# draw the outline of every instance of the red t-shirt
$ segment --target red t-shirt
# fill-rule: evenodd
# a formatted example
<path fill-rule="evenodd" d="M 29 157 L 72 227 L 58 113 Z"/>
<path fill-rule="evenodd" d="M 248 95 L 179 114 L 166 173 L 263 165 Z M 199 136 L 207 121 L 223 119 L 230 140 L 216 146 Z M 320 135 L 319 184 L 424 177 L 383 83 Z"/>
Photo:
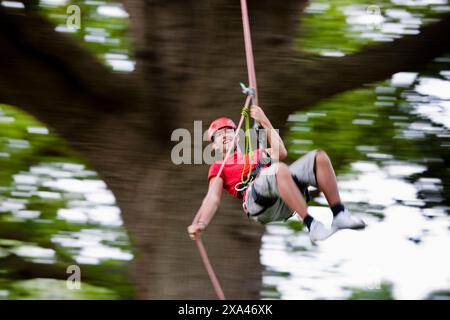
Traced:
<path fill-rule="evenodd" d="M 223 180 L 224 185 L 223 186 L 226 192 L 237 198 L 238 193 L 235 188 L 235 185 L 241 182 L 242 172 L 244 166 L 245 154 L 240 152 L 235 152 L 234 154 L 229 156 L 220 176 Z M 222 161 L 216 161 L 211 164 L 208 175 L 208 183 L 211 178 L 217 176 L 217 175 L 222 164 Z M 249 161 L 254 169 L 260 159 L 260 149 L 258 149 L 253 152 L 252 156 L 249 156 Z M 250 166 L 247 164 L 244 177 L 247 177 L 249 170 Z M 243 200 L 244 200 L 247 189 L 244 192 Z"/>

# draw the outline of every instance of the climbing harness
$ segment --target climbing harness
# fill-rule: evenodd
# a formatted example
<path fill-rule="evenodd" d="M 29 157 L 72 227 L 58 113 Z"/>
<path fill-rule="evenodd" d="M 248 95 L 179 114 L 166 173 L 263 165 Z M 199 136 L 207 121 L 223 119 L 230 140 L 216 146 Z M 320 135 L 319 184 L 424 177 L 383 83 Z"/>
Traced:
<path fill-rule="evenodd" d="M 235 189 L 238 193 L 237 196 L 239 199 L 243 199 L 244 193 L 244 191 L 248 188 L 250 183 L 257 177 L 260 172 L 267 164 L 268 167 L 271 163 L 271 161 L 269 155 L 267 154 L 268 159 L 266 163 L 261 158 L 251 172 L 250 177 L 247 182 L 243 182 L 243 181 L 240 182 L 235 185 Z M 265 149 L 262 153 L 266 153 Z"/>
<path fill-rule="evenodd" d="M 250 183 L 254 180 L 264 166 L 265 165 L 271 165 L 270 156 L 268 156 L 269 161 L 266 163 L 263 162 L 261 158 L 261 154 L 266 152 L 263 150 L 260 155 L 260 158 L 257 164 L 254 168 L 249 160 L 253 155 L 250 130 L 249 109 L 248 107 L 244 106 L 240 114 L 243 115 L 245 120 L 245 136 L 244 159 L 244 163 L 241 175 L 241 181 L 235 185 L 234 189 L 238 192 L 237 194 L 238 198 L 242 199 L 245 191 L 248 187 Z M 255 91 L 251 88 L 247 87 L 242 83 L 240 83 L 243 93 L 250 95 Z M 245 173 L 247 166 L 249 167 L 247 175 Z"/>

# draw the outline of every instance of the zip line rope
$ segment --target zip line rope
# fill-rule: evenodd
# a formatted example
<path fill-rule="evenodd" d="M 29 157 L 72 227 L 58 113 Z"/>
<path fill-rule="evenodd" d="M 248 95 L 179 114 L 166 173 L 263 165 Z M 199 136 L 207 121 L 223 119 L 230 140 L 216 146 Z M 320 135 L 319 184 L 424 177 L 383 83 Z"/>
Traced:
<path fill-rule="evenodd" d="M 248 88 L 241 84 L 242 90 L 247 96 L 235 134 L 232 139 L 230 148 L 228 150 L 216 176 L 220 177 L 225 165 L 225 164 L 234 148 L 237 137 L 245 120 L 246 133 L 245 150 L 245 160 L 242 175 L 242 182 L 247 184 L 250 179 L 252 168 L 251 163 L 250 166 L 248 175 L 244 180 L 244 174 L 248 159 L 248 153 L 251 153 L 251 149 L 249 115 L 251 103 L 258 105 L 258 100 L 256 79 L 250 29 L 249 22 L 247 4 L 246 0 L 240 0 L 244 39 L 249 86 Z M 224 300 L 225 296 L 209 260 L 207 253 L 199 235 L 196 239 L 197 248 L 216 294 L 219 300 Z M 199 211 L 194 218 L 193 225 L 199 222 Z M 215 179 L 213 183 L 219 183 L 219 179 Z"/>
<path fill-rule="evenodd" d="M 246 0 L 240 0 L 241 6 L 241 11 L 243 27 L 244 40 L 247 65 L 248 78 L 249 82 L 249 86 L 253 91 L 253 103 L 258 105 L 258 99 L 256 78 L 253 53 L 248 15 L 247 2 Z"/>

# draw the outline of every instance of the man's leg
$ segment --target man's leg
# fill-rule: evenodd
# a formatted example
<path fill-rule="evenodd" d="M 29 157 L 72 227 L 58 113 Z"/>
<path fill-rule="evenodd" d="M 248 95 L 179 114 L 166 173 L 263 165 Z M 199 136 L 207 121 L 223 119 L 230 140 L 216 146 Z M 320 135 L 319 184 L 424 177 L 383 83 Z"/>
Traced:
<path fill-rule="evenodd" d="M 303 197 L 296 184 L 287 165 L 283 163 L 278 163 L 276 175 L 277 186 L 279 195 L 286 205 L 291 209 L 297 212 L 300 216 L 310 232 L 310 237 L 313 242 L 326 239 L 338 230 L 336 229 L 331 229 L 327 228 L 320 222 L 316 220 L 308 214 L 308 209 Z"/>
<path fill-rule="evenodd" d="M 365 227 L 365 223 L 360 219 L 352 216 L 341 202 L 337 184 L 336 178 L 332 164 L 327 154 L 321 150 L 317 149 L 307 153 L 289 166 L 290 170 L 300 184 L 307 185 L 311 185 L 317 187 L 325 196 L 332 212 L 333 212 L 333 220 L 332 227 L 336 230 L 349 228 L 352 229 L 360 229 Z"/>
<path fill-rule="evenodd" d="M 337 185 L 337 181 L 336 177 L 331 161 L 326 153 L 322 150 L 318 150 L 315 157 L 315 167 L 316 179 L 318 187 L 324 194 L 330 207 L 337 204 L 341 203 L 341 201 Z"/>
<path fill-rule="evenodd" d="M 333 226 L 338 229 L 350 228 L 351 229 L 362 229 L 365 227 L 365 223 L 360 219 L 352 216 L 345 208 L 342 204 L 341 201 L 337 185 L 337 181 L 331 161 L 326 153 L 322 150 L 318 150 L 315 157 L 315 175 L 318 188 L 323 192 L 333 213 Z"/>
<path fill-rule="evenodd" d="M 278 165 L 278 169 L 276 175 L 278 190 L 280 196 L 283 200 L 290 208 L 298 213 L 303 220 L 304 220 L 307 214 L 307 206 L 304 200 L 302 195 L 296 185 L 286 164 L 280 162 Z"/>

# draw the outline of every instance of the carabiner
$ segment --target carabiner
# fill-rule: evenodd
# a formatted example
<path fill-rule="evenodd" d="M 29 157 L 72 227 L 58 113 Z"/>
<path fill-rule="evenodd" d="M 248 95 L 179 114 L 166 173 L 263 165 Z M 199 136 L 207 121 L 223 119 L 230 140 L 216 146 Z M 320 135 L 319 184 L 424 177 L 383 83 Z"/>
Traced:
<path fill-rule="evenodd" d="M 242 82 L 240 82 L 240 85 L 242 93 L 246 94 L 247 95 L 254 96 L 255 94 L 255 89 L 249 86 L 248 87 Z"/>
<path fill-rule="evenodd" d="M 235 188 L 235 190 L 239 192 L 245 190 L 247 187 L 248 189 L 248 184 L 244 184 L 241 182 L 240 182 L 236 184 L 234 188 Z M 237 187 L 240 186 L 242 187 Z"/>

